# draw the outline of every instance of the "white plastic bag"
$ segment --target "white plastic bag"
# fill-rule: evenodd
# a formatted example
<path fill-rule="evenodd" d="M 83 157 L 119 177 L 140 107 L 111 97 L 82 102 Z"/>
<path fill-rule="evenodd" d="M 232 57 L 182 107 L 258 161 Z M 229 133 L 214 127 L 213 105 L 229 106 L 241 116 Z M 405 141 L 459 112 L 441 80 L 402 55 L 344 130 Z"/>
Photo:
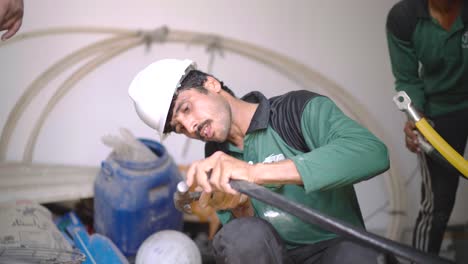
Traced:
<path fill-rule="evenodd" d="M 158 156 L 154 153 L 144 144 L 136 138 L 134 136 L 128 129 L 124 128 L 120 128 L 120 137 L 115 135 L 104 135 L 101 139 L 104 144 L 112 148 L 116 158 L 122 160 L 132 161 L 139 162 L 149 162 L 158 159 Z"/>

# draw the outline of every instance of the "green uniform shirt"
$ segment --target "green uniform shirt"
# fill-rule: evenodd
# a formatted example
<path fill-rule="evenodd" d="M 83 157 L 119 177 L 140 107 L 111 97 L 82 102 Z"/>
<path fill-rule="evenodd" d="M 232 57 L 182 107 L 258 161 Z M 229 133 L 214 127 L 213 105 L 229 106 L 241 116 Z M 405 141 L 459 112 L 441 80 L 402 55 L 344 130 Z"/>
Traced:
<path fill-rule="evenodd" d="M 342 113 L 330 99 L 320 96 L 312 98 L 305 103 L 301 113 L 296 113 L 292 108 L 283 112 L 288 113 L 294 112 L 293 117 L 298 116 L 300 129 L 307 146 L 311 151 L 306 152 L 300 151 L 286 143 L 284 139 L 276 132 L 282 128 L 276 130 L 272 128 L 270 114 L 280 111 L 268 104 L 266 98 L 261 98 L 259 106 L 244 141 L 244 147 L 243 151 L 229 144 L 227 153 L 235 157 L 254 164 L 275 162 L 286 159 L 291 159 L 295 164 L 304 182 L 304 186 L 292 185 L 266 185 L 269 189 L 286 197 L 291 200 L 347 222 L 356 226 L 364 226 L 354 189 L 351 184 L 367 179 L 380 173 L 387 169 L 389 164 L 385 145 L 366 129 Z M 322 229 L 317 226 L 305 223 L 297 218 L 274 207 L 256 200 L 252 199 L 255 215 L 269 221 L 275 228 L 288 247 L 292 248 L 302 244 L 308 244 L 337 237 L 334 233 Z M 223 225 L 232 218 L 230 211 L 220 211 L 218 214 Z M 304 97 L 293 92 L 284 96 L 293 99 L 291 105 L 296 106 L 294 97 Z M 287 129 L 293 130 L 295 126 L 289 126 L 286 120 L 279 125 Z"/>
<path fill-rule="evenodd" d="M 438 116 L 468 107 L 468 5 L 463 3 L 462 11 L 448 32 L 442 28 L 438 22 L 429 15 L 427 1 L 417 0 L 403 0 L 396 4 L 389 13 L 387 20 L 387 37 L 392 69 L 395 79 L 396 90 L 406 92 L 414 103 L 415 107 L 429 116 Z"/>

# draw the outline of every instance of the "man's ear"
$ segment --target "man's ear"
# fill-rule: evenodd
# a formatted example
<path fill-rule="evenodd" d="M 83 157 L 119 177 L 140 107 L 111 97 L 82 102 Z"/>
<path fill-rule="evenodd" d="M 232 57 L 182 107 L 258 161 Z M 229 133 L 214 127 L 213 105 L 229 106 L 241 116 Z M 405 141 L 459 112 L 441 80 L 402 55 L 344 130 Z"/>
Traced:
<path fill-rule="evenodd" d="M 204 87 L 209 90 L 213 92 L 217 93 L 222 90 L 222 88 L 220 82 L 215 79 L 214 77 L 208 76 L 207 79 L 204 84 Z"/>

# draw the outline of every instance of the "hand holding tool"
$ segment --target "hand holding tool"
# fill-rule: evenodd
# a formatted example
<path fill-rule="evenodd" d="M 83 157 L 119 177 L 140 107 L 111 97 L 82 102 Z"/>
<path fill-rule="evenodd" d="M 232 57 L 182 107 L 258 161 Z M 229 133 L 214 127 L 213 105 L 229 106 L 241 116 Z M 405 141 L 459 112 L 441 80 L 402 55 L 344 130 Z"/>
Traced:
<path fill-rule="evenodd" d="M 174 194 L 173 197 L 175 207 L 180 211 L 190 214 L 192 214 L 192 212 L 191 203 L 198 200 L 200 198 L 201 192 L 190 192 L 189 190 L 189 186 L 184 182 L 186 181 L 180 181 L 177 185 L 177 190 Z"/>
<path fill-rule="evenodd" d="M 434 148 L 438 150 L 440 154 L 462 174 L 468 178 L 468 161 L 466 160 L 447 143 L 432 127 L 425 118 L 420 116 L 419 114 L 413 106 L 409 97 L 404 91 L 400 91 L 393 98 L 393 100 L 399 109 L 400 110 L 405 112 L 411 120 L 415 122 L 415 126 Z"/>

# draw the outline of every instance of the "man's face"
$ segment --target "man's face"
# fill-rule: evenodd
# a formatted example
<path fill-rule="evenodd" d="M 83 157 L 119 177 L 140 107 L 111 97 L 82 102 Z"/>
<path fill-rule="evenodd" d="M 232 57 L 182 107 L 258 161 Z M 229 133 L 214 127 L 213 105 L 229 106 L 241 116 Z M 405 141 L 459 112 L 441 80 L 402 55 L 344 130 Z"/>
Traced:
<path fill-rule="evenodd" d="M 176 133 L 183 134 L 191 138 L 199 139 L 205 141 L 224 142 L 227 138 L 231 125 L 231 110 L 229 105 L 225 99 L 219 94 L 208 89 L 206 94 L 194 89 L 182 90 L 177 97 L 175 104 L 172 117 L 170 123 Z"/>

